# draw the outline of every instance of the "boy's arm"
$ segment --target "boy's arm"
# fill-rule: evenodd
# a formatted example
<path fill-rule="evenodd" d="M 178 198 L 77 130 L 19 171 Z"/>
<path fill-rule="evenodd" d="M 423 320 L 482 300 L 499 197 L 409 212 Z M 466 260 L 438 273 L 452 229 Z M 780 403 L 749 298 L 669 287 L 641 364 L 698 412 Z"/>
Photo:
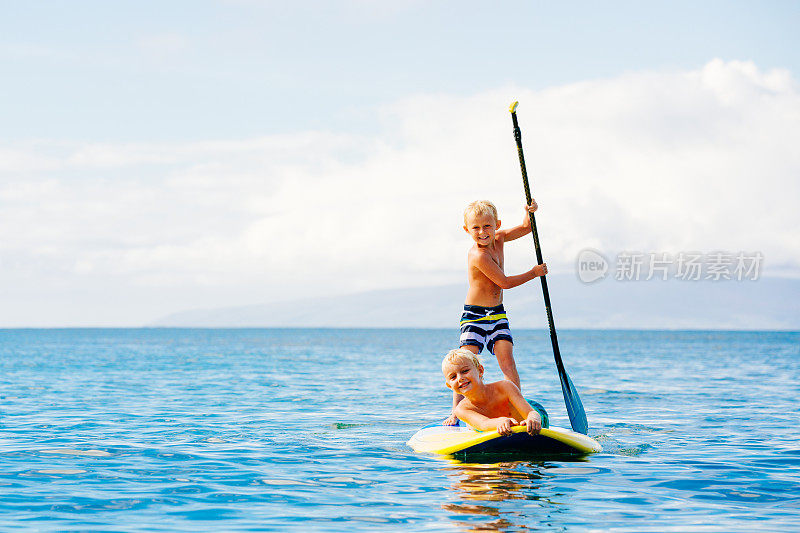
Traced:
<path fill-rule="evenodd" d="M 518 387 L 510 381 L 504 382 L 509 401 L 519 413 L 526 418 L 519 425 L 525 425 L 528 433 L 535 434 L 541 430 L 541 417 L 537 411 L 533 409 L 527 401 L 522 395 Z"/>
<path fill-rule="evenodd" d="M 530 205 L 525 207 L 526 212 L 522 224 L 506 230 L 501 229 L 497 230 L 496 235 L 500 236 L 505 241 L 510 241 L 515 240 L 528 234 L 531 232 L 530 219 L 529 214 L 534 212 L 539 208 L 534 199 L 532 200 Z"/>
<path fill-rule="evenodd" d="M 448 417 L 443 423 L 443 425 L 453 426 L 458 424 L 458 418 L 456 414 L 456 408 L 458 404 L 464 397 L 454 391 L 453 392 L 453 403 L 451 413 Z"/>
<path fill-rule="evenodd" d="M 472 427 L 480 431 L 485 431 L 496 430 L 503 435 L 508 435 L 512 434 L 511 427 L 520 424 L 517 420 L 507 417 L 502 417 L 490 418 L 476 411 L 464 407 L 465 402 L 461 401 L 456 408 L 456 413 L 458 417 Z"/>
<path fill-rule="evenodd" d="M 478 253 L 470 256 L 470 264 L 479 269 L 485 276 L 502 289 L 509 289 L 520 285 L 537 277 L 547 274 L 547 268 L 546 264 L 538 265 L 526 272 L 522 274 L 510 276 L 506 276 L 502 270 L 489 256 L 484 253 Z"/>

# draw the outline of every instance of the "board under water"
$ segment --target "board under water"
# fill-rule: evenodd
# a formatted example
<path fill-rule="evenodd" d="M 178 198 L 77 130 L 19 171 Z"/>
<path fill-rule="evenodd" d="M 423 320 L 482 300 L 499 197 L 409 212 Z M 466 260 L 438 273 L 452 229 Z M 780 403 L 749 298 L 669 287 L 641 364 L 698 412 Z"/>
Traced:
<path fill-rule="evenodd" d="M 500 435 L 496 430 L 488 431 L 478 431 L 460 424 L 455 426 L 447 426 L 439 424 L 432 424 L 424 427 L 412 436 L 407 444 L 418 452 L 432 453 L 444 455 L 501 454 L 552 455 L 572 454 L 576 455 L 594 453 L 602 451 L 601 445 L 591 437 L 559 427 L 543 428 L 538 435 L 529 435 L 523 426 L 512 427 L 513 434 L 508 436 Z"/>

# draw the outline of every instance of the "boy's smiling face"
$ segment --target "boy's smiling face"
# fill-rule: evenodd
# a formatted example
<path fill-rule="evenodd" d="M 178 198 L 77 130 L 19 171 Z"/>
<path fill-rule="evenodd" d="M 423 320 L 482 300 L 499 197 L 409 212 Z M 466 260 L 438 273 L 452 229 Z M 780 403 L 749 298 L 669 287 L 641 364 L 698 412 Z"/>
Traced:
<path fill-rule="evenodd" d="M 466 394 L 477 384 L 482 383 L 483 367 L 479 365 L 477 369 L 472 361 L 464 358 L 444 365 L 443 370 L 446 382 L 446 386 L 452 390 L 466 396 Z"/>
<path fill-rule="evenodd" d="M 494 241 L 496 231 L 500 226 L 500 221 L 495 219 L 492 215 L 488 214 L 473 213 L 467 216 L 465 229 L 479 246 L 490 246 Z"/>

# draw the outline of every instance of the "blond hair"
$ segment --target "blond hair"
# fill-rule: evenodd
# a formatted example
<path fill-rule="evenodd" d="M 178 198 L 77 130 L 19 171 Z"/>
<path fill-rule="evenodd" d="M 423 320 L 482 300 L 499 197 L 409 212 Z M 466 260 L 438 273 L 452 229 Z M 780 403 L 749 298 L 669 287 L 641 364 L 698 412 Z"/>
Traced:
<path fill-rule="evenodd" d="M 459 348 L 450 351 L 446 354 L 442 362 L 442 372 L 445 373 L 445 366 L 449 364 L 457 364 L 459 361 L 466 360 L 470 361 L 478 370 L 482 366 L 478 355 L 465 348 Z"/>
<path fill-rule="evenodd" d="M 496 223 L 498 219 L 497 209 L 493 203 L 487 200 L 477 200 L 468 204 L 464 212 L 464 222 L 465 226 L 468 224 L 467 219 L 469 215 L 491 215 Z"/>

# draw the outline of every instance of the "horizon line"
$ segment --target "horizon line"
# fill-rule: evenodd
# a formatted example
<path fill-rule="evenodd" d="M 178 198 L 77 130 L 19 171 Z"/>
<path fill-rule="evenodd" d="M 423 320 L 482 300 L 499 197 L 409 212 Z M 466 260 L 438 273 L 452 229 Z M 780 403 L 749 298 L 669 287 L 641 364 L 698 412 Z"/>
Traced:
<path fill-rule="evenodd" d="M 399 330 L 458 331 L 458 328 L 444 327 L 393 327 L 377 326 L 347 327 L 325 326 L 291 326 L 281 327 L 259 326 L 120 326 L 36 326 L 4 327 L 0 326 L 0 331 L 54 331 L 77 330 L 216 330 L 349 330 L 353 331 L 366 330 L 376 331 L 381 330 Z M 764 333 L 800 333 L 800 329 L 742 329 L 720 328 L 632 328 L 616 327 L 612 328 L 570 327 L 558 328 L 558 331 L 605 331 L 630 332 L 637 331 L 660 332 L 699 332 Z M 536 328 L 520 328 L 513 329 L 517 331 L 548 331 L 548 327 Z"/>

